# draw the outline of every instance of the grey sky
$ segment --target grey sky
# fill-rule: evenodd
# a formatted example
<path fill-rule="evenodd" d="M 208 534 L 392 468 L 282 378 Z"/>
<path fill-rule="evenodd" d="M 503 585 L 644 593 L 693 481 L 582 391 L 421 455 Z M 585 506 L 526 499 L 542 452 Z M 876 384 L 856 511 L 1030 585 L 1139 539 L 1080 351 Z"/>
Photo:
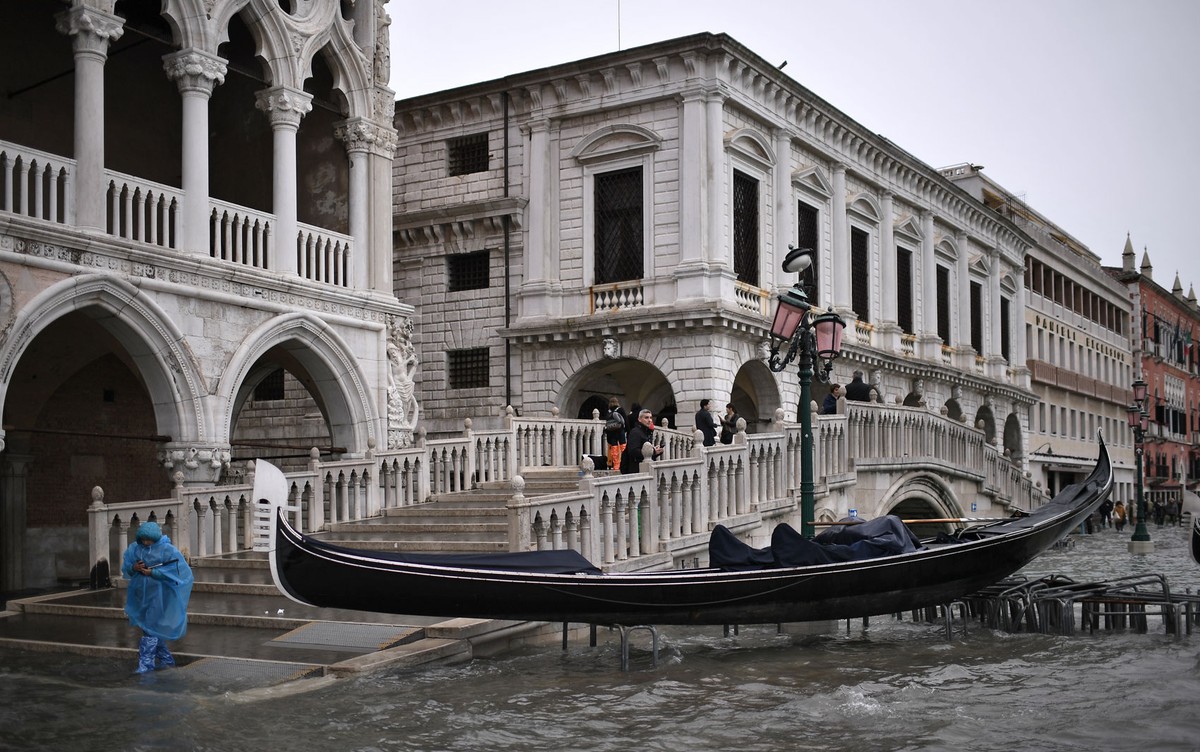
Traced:
<path fill-rule="evenodd" d="M 1118 265 L 1128 231 L 1139 256 L 1148 247 L 1158 282 L 1169 289 L 1178 270 L 1186 293 L 1192 283 L 1200 287 L 1200 243 L 1191 227 L 1200 205 L 1200 3 L 1195 0 L 867 0 L 589 0 L 442 1 L 391 0 L 392 88 L 403 98 L 704 31 L 727 33 L 769 61 L 788 62 L 785 72 L 847 114 L 935 168 L 967 161 L 982 165 L 989 176 L 1085 244 L 1107 265 Z"/>

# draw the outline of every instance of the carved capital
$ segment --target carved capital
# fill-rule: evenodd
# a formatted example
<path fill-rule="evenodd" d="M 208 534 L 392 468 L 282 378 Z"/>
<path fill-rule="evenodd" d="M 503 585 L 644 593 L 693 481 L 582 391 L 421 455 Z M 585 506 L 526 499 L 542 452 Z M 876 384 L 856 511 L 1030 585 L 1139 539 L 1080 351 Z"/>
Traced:
<path fill-rule="evenodd" d="M 169 79 L 176 81 L 181 92 L 198 91 L 207 95 L 211 94 L 213 87 L 224 82 L 227 71 L 226 61 L 219 57 L 194 49 L 169 54 L 163 57 L 165 71 Z"/>
<path fill-rule="evenodd" d="M 312 108 L 312 96 L 302 91 L 282 86 L 278 86 L 256 92 L 256 107 L 267 114 L 272 125 L 287 125 L 298 129 L 301 120 Z"/>
<path fill-rule="evenodd" d="M 361 151 L 371 151 L 390 157 L 396 148 L 396 133 L 393 128 L 387 127 L 363 118 L 355 118 L 340 122 L 335 127 L 334 134 L 336 138 L 344 143 L 348 152 Z"/>
<path fill-rule="evenodd" d="M 124 19 L 118 16 L 85 6 L 78 6 L 56 15 L 56 27 L 59 32 L 72 37 L 75 53 L 88 52 L 106 56 L 109 43 L 118 40 L 123 34 Z"/>
<path fill-rule="evenodd" d="M 158 458 L 170 477 L 186 484 L 214 484 L 220 479 L 222 470 L 228 466 L 230 461 L 230 453 L 228 447 L 178 443 L 168 443 L 158 454 Z"/>

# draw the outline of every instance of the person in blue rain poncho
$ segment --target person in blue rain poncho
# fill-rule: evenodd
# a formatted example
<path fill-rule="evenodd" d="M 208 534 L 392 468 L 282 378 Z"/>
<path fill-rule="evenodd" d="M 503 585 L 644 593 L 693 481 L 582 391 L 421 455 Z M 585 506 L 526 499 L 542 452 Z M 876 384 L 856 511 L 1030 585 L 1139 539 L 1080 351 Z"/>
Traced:
<path fill-rule="evenodd" d="M 181 638 L 186 631 L 187 609 L 193 584 L 193 574 L 184 557 L 155 522 L 145 522 L 138 527 L 134 540 L 125 551 L 121 572 L 129 582 L 125 610 L 132 624 L 142 630 L 136 673 L 146 673 L 158 667 L 175 666 L 175 660 L 167 647 L 167 642 Z"/>

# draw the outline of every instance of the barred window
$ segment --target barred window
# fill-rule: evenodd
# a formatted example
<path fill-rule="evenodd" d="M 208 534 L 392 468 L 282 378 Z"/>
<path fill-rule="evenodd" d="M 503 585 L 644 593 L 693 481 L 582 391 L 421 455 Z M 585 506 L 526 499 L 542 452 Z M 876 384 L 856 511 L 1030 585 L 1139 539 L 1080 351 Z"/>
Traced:
<path fill-rule="evenodd" d="M 274 400 L 281 400 L 285 398 L 284 373 L 284 369 L 276 369 L 269 374 L 255 386 L 253 397 L 255 401 Z"/>
<path fill-rule="evenodd" d="M 949 269 L 939 264 L 936 269 L 937 321 L 937 334 L 945 345 L 951 345 L 950 336 L 951 324 L 949 274 Z"/>
<path fill-rule="evenodd" d="M 485 388 L 490 385 L 490 363 L 488 347 L 474 348 L 447 351 L 448 389 L 458 389 Z"/>
<path fill-rule="evenodd" d="M 447 257 L 447 287 L 449 292 L 455 292 L 480 289 L 485 289 L 489 287 L 489 270 L 490 252 L 486 250 L 468 253 L 454 254 Z"/>
<path fill-rule="evenodd" d="M 812 264 L 807 273 L 811 283 L 810 299 L 815 300 L 819 292 L 819 271 L 818 267 L 819 247 L 819 212 L 817 208 L 802 202 L 798 202 L 797 211 L 797 247 L 803 249 L 810 248 L 814 250 L 812 257 Z"/>
<path fill-rule="evenodd" d="M 852 306 L 860 321 L 870 322 L 869 283 L 870 285 L 869 234 L 861 229 L 851 227 L 851 234 Z"/>
<path fill-rule="evenodd" d="M 595 175 L 593 183 L 594 197 L 594 284 L 602 284 L 641 279 L 643 275 L 644 252 L 643 173 L 641 166 Z"/>
<path fill-rule="evenodd" d="M 448 167 L 448 175 L 453 176 L 462 175 L 487 171 L 489 167 L 489 159 L 488 132 L 451 139 L 447 141 Z"/>
<path fill-rule="evenodd" d="M 1010 347 L 1010 303 L 1007 298 L 1001 297 L 1000 306 L 1000 317 L 1001 355 L 1011 364 Z"/>
<path fill-rule="evenodd" d="M 913 334 L 912 275 L 912 251 L 902 247 L 896 247 L 897 291 L 897 323 L 904 333 Z"/>
<path fill-rule="evenodd" d="M 758 180 L 735 170 L 734 175 L 733 208 L 734 216 L 733 241 L 734 269 L 738 280 L 753 285 L 759 285 L 759 239 L 758 235 L 759 217 L 759 201 Z"/>
<path fill-rule="evenodd" d="M 971 328 L 970 339 L 971 346 L 978 355 L 983 353 L 982 310 L 982 288 L 980 283 L 971 281 L 969 289 L 970 311 L 970 324 Z"/>

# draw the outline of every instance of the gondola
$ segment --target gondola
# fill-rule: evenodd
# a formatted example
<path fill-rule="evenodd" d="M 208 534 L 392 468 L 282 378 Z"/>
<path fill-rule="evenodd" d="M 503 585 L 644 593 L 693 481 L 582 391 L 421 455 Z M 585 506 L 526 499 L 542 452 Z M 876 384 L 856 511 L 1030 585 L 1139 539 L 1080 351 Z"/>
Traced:
<path fill-rule="evenodd" d="M 749 624 L 828 620 L 894 613 L 950 602 L 996 582 L 1020 569 L 1084 522 L 1110 494 L 1113 472 L 1107 450 L 1101 440 L 1096 466 L 1084 481 L 1068 486 L 1033 513 L 969 529 L 959 536 L 920 542 L 917 550 L 862 560 L 794 566 L 770 565 L 733 569 L 717 567 L 649 572 L 605 574 L 573 550 L 486 555 L 427 555 L 358 550 L 329 543 L 293 530 L 281 508 L 271 514 L 270 563 L 276 587 L 291 599 L 314 606 L 409 615 L 625 625 L 672 624 Z M 762 558 L 768 549 L 746 549 Z"/>

